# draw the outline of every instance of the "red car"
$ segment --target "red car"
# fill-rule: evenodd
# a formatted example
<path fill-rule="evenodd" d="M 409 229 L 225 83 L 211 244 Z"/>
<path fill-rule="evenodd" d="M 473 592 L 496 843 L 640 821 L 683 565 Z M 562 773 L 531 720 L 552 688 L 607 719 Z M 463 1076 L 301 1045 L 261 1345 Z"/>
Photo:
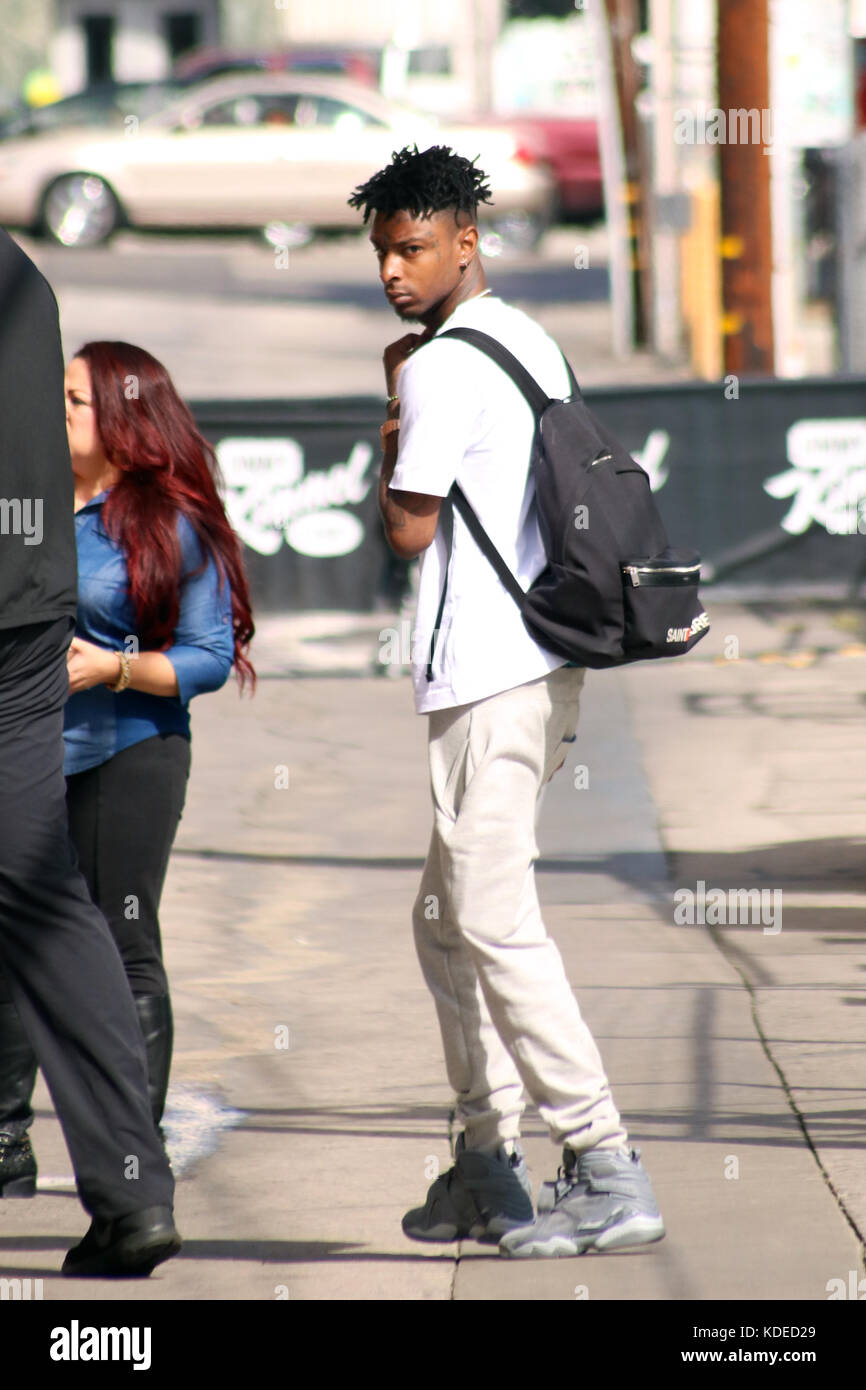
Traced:
<path fill-rule="evenodd" d="M 511 116 L 497 115 L 496 120 L 514 131 L 520 143 L 549 165 L 557 187 L 558 204 L 554 212 L 554 221 L 595 219 L 604 216 L 603 185 L 599 152 L 597 123 L 591 119 L 519 113 Z"/>

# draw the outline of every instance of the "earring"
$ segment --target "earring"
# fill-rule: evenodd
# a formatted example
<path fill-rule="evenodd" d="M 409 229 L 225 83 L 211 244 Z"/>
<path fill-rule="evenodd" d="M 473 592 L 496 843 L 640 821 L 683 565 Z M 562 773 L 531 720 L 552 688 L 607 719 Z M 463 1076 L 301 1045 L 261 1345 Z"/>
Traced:
<path fill-rule="evenodd" d="M 467 268 L 467 264 L 465 263 L 461 263 L 459 268 L 461 273 L 465 272 Z"/>

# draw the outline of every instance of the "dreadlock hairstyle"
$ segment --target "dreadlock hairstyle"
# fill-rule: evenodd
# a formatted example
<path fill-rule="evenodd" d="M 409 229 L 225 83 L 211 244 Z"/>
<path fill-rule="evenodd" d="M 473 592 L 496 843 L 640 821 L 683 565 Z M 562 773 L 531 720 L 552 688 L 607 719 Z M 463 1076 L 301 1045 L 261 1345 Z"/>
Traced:
<path fill-rule="evenodd" d="M 445 210 L 454 210 L 455 222 L 461 212 L 474 220 L 479 202 L 492 202 L 487 175 L 475 167 L 475 162 L 457 154 L 449 146 L 434 146 L 419 153 L 416 145 L 393 153 L 391 164 L 357 187 L 348 202 L 351 207 L 364 210 L 364 223 L 368 221 L 372 211 L 388 218 L 403 210 L 420 219 Z"/>

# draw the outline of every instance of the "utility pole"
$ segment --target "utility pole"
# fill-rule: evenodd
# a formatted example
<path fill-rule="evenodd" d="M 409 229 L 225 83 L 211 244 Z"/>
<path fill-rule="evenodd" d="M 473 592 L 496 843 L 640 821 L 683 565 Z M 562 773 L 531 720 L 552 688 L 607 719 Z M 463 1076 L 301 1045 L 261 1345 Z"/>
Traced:
<path fill-rule="evenodd" d="M 622 193 L 626 200 L 630 222 L 633 287 L 633 328 L 635 344 L 642 345 L 648 341 L 647 305 L 650 301 L 649 283 L 649 230 L 644 207 L 643 190 L 647 182 L 642 176 L 641 135 L 635 103 L 640 84 L 640 74 L 631 50 L 632 40 L 637 32 L 637 12 L 635 0 L 605 0 L 609 30 L 625 167 L 625 184 Z"/>
<path fill-rule="evenodd" d="M 773 265 L 771 232 L 769 147 L 763 140 L 772 128 L 769 95 L 768 33 L 768 0 L 720 0 L 718 7 L 718 99 L 726 134 L 720 152 L 725 371 L 733 373 L 773 374 L 774 354 L 771 289 Z"/>
<path fill-rule="evenodd" d="M 607 14 L 598 2 L 590 7 L 587 16 L 595 54 L 598 101 L 598 139 L 609 247 L 608 263 L 612 314 L 612 342 L 615 356 L 623 360 L 629 357 L 634 347 L 634 300 L 629 208 L 623 196 L 626 181 L 624 153 L 610 31 Z"/>
<path fill-rule="evenodd" d="M 474 43 L 473 62 L 475 85 L 474 97 L 476 109 L 482 112 L 490 112 L 493 107 L 493 54 L 504 23 L 504 0 L 473 0 L 472 19 Z"/>
<path fill-rule="evenodd" d="M 651 303 L 652 336 L 653 346 L 669 361 L 679 355 L 682 329 L 679 287 L 680 267 L 680 229 L 670 211 L 677 198 L 684 198 L 680 188 L 679 148 L 674 141 L 675 106 L 675 0 L 650 0 L 650 30 L 652 41 L 650 76 L 652 96 L 651 131 L 652 135 L 650 187 L 654 201 L 651 247 L 653 296 Z"/>

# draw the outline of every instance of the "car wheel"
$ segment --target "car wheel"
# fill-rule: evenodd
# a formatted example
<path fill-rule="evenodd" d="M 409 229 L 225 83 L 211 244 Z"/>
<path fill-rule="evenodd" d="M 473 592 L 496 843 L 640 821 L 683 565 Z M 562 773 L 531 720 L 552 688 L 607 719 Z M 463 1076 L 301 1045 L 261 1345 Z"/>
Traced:
<path fill-rule="evenodd" d="M 274 221 L 265 226 L 262 230 L 263 239 L 272 247 L 276 249 L 294 249 L 306 246 L 314 239 L 314 230 L 305 224 Z"/>
<path fill-rule="evenodd" d="M 506 248 L 521 252 L 533 250 L 539 243 L 549 224 L 548 219 L 537 213 L 531 213 L 520 210 L 516 210 L 495 220 L 492 225 L 493 232 L 500 237 Z"/>
<path fill-rule="evenodd" d="M 59 177 L 45 192 L 42 203 L 41 221 L 44 231 L 61 246 L 78 248 L 94 246 L 105 242 L 121 222 L 121 210 L 116 197 L 107 183 L 97 175 L 85 173 L 75 173 Z"/>

